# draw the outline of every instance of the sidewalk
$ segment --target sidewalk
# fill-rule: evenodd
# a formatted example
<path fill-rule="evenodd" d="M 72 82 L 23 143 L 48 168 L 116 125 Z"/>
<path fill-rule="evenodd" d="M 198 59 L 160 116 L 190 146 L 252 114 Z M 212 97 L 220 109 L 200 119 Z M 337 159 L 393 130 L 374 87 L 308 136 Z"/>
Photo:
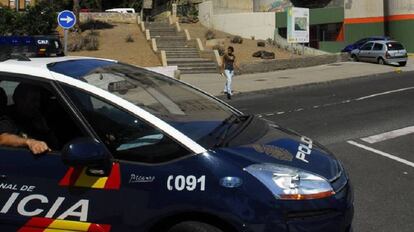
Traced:
<path fill-rule="evenodd" d="M 392 72 L 405 71 L 414 71 L 414 59 L 410 58 L 406 67 L 398 67 L 387 65 L 382 65 L 358 62 L 345 62 L 305 68 L 279 71 L 267 73 L 252 74 L 235 76 L 233 80 L 233 88 L 235 94 L 261 90 L 287 87 L 300 85 L 338 80 L 364 76 L 375 75 Z M 191 84 L 209 93 L 217 96 L 222 95 L 225 81 L 225 78 L 218 74 L 187 74 L 181 76 L 181 80 Z"/>

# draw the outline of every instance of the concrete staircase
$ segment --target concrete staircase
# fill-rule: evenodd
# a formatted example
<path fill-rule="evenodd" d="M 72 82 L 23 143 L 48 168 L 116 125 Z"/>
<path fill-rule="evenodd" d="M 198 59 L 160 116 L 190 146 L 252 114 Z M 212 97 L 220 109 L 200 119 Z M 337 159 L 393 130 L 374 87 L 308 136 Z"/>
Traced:
<path fill-rule="evenodd" d="M 176 27 L 165 22 L 152 22 L 145 24 L 146 28 L 150 31 L 150 37 L 156 40 L 158 51 L 165 51 L 167 59 L 167 65 L 178 66 L 178 68 L 182 74 L 199 73 L 217 73 L 218 69 L 217 65 L 214 61 L 209 59 L 201 58 L 200 53 L 193 40 L 188 42 L 184 32 L 177 32 Z"/>

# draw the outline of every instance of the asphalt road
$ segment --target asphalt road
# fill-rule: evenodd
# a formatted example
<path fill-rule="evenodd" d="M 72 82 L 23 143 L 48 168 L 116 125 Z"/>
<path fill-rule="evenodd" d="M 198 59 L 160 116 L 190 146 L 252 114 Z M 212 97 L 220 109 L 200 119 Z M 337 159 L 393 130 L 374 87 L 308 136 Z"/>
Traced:
<path fill-rule="evenodd" d="M 355 192 L 355 207 L 354 230 L 358 232 L 387 232 L 391 231 L 408 232 L 414 232 L 414 79 L 414 72 L 405 72 L 338 81 L 334 82 L 283 89 L 278 89 L 235 96 L 229 103 L 248 114 L 256 114 L 315 139 L 328 147 L 344 164 L 351 177 Z"/>

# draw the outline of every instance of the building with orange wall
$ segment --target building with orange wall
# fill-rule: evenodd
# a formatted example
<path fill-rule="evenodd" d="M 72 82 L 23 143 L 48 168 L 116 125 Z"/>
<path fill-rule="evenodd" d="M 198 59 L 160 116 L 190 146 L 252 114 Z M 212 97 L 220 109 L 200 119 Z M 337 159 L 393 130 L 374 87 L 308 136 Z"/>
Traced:
<path fill-rule="evenodd" d="M 403 43 L 410 52 L 414 52 L 414 0 L 258 0 L 260 4 L 255 4 L 265 9 L 278 9 L 283 12 L 276 12 L 276 23 L 277 31 L 280 35 L 284 36 L 286 28 L 286 13 L 276 6 L 294 5 L 301 7 L 306 3 L 310 5 L 311 42 L 311 46 L 324 50 L 334 52 L 338 51 L 346 45 L 365 37 L 378 36 L 388 36 Z"/>

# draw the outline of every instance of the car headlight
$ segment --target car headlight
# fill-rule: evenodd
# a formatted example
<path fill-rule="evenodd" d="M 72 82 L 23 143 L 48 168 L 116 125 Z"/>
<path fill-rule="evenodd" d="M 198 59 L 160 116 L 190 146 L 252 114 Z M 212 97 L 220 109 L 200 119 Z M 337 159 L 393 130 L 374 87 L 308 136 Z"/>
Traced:
<path fill-rule="evenodd" d="M 302 200 L 319 199 L 329 197 L 335 194 L 331 185 L 325 178 L 299 169 L 275 164 L 255 164 L 245 168 L 246 171 L 255 177 L 265 185 L 274 195 L 277 199 L 288 200 Z"/>

